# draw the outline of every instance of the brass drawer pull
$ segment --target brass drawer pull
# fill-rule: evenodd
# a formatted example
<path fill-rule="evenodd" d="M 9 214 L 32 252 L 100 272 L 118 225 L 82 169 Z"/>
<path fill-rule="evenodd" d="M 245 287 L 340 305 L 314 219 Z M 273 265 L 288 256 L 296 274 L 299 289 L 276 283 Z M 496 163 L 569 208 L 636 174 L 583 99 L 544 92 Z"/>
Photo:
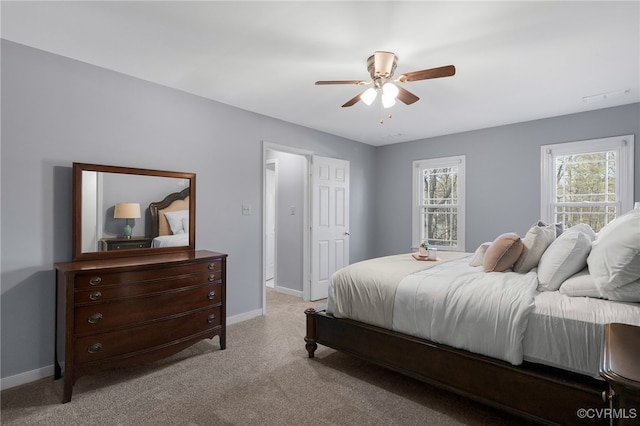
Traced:
<path fill-rule="evenodd" d="M 101 283 L 101 277 L 97 276 L 96 277 L 92 277 L 89 281 L 89 284 L 92 285 L 97 285 Z"/>
<path fill-rule="evenodd" d="M 214 290 L 213 290 L 209 292 L 208 297 L 209 300 L 213 300 L 215 298 L 216 294 Z"/>
<path fill-rule="evenodd" d="M 87 348 L 87 352 L 92 354 L 96 353 L 102 349 L 102 344 L 98 342 L 91 345 Z"/>
<path fill-rule="evenodd" d="M 100 313 L 97 313 L 90 315 L 87 320 L 89 323 L 94 324 L 98 323 L 99 322 L 103 319 L 103 315 Z"/>
<path fill-rule="evenodd" d="M 208 316 L 207 321 L 210 324 L 214 322 L 215 318 L 215 314 L 212 314 Z"/>
<path fill-rule="evenodd" d="M 209 275 L 208 280 L 209 282 L 213 282 L 215 280 L 215 276 L 216 275 L 213 274 Z"/>
<path fill-rule="evenodd" d="M 90 292 L 89 299 L 95 301 L 100 299 L 102 295 L 100 291 L 96 291 L 91 293 Z"/>
<path fill-rule="evenodd" d="M 215 264 L 213 263 L 209 263 L 208 265 L 208 269 L 211 270 L 213 270 L 215 268 Z"/>

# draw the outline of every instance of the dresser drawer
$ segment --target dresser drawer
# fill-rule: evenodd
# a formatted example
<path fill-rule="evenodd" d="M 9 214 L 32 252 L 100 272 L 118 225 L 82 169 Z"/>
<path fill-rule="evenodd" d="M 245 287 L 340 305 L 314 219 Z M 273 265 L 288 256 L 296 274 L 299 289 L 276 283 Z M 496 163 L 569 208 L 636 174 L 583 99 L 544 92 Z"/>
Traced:
<path fill-rule="evenodd" d="M 221 307 L 216 307 L 150 324 L 76 338 L 74 343 L 75 361 L 81 363 L 95 361 L 124 354 L 153 349 L 155 347 L 162 345 L 197 334 L 221 325 Z"/>
<path fill-rule="evenodd" d="M 101 286 L 145 281 L 158 279 L 175 277 L 197 273 L 216 271 L 222 271 L 222 259 L 210 259 L 210 260 L 177 266 L 157 267 L 150 269 L 114 272 L 103 272 L 98 271 L 84 272 L 77 274 L 75 278 L 75 289 L 92 288 Z"/>
<path fill-rule="evenodd" d="M 183 276 L 176 278 L 173 277 L 164 279 L 148 281 L 137 282 L 130 284 L 118 284 L 106 286 L 94 287 L 89 289 L 75 290 L 74 302 L 76 306 L 91 303 L 96 303 L 146 294 L 178 289 L 182 287 L 187 287 L 209 283 L 221 283 L 223 277 L 221 271 L 211 271 L 213 272 Z"/>
<path fill-rule="evenodd" d="M 221 303 L 221 283 L 212 283 L 203 286 L 189 287 L 173 291 L 152 294 L 85 306 L 77 307 L 74 314 L 75 334 L 98 332 L 122 326 L 147 322 L 215 305 Z"/>

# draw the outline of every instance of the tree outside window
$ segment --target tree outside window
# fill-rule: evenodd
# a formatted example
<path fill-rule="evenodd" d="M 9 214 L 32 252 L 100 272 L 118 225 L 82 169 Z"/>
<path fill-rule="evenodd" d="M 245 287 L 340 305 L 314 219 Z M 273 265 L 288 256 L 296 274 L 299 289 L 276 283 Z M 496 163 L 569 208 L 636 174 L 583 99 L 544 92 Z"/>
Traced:
<path fill-rule="evenodd" d="M 413 228 L 413 248 L 417 247 L 422 242 L 427 242 L 429 246 L 452 250 L 464 250 L 464 156 L 414 161 L 414 193 Z"/>
<path fill-rule="evenodd" d="M 633 135 L 626 136 L 542 146 L 542 220 L 558 223 L 563 223 L 566 228 L 582 223 L 588 224 L 595 232 L 599 232 L 604 226 L 621 214 L 629 210 L 633 204 Z"/>

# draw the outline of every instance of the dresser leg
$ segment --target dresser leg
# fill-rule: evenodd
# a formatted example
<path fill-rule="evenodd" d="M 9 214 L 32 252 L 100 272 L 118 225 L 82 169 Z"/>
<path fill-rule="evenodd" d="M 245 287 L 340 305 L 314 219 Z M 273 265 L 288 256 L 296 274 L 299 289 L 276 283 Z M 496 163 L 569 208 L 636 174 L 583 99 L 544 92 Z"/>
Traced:
<path fill-rule="evenodd" d="M 73 382 L 72 378 L 67 375 L 66 375 L 64 379 L 64 386 L 62 403 L 65 403 L 70 402 L 72 395 Z"/>
<path fill-rule="evenodd" d="M 226 349 L 226 333 L 224 331 L 219 335 L 219 339 L 220 349 L 222 350 Z"/>

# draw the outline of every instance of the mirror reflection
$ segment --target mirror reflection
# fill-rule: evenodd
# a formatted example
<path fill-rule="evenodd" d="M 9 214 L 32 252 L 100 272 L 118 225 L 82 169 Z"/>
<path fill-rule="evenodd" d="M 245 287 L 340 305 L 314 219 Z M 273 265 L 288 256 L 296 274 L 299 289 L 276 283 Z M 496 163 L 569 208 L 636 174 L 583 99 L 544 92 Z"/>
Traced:
<path fill-rule="evenodd" d="M 189 180 L 179 178 L 111 173 L 82 170 L 82 238 L 81 249 L 83 253 L 89 252 L 152 247 L 185 246 L 189 245 Z M 175 202 L 163 207 L 160 218 L 152 215 L 153 204 L 162 202 L 168 196 L 182 193 L 186 188 L 186 196 L 182 199 L 175 195 Z M 162 221 L 157 228 L 152 222 L 155 218 Z"/>
<path fill-rule="evenodd" d="M 141 254 L 161 253 L 191 250 L 195 248 L 195 174 L 191 173 L 74 163 L 74 173 L 73 256 L 74 260 L 135 256 Z"/>

